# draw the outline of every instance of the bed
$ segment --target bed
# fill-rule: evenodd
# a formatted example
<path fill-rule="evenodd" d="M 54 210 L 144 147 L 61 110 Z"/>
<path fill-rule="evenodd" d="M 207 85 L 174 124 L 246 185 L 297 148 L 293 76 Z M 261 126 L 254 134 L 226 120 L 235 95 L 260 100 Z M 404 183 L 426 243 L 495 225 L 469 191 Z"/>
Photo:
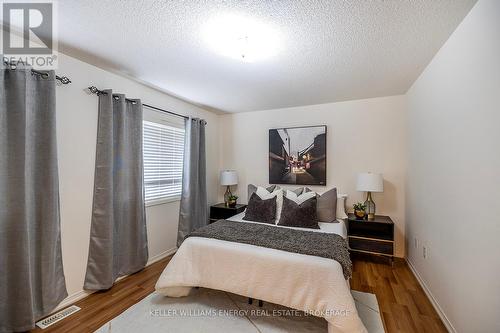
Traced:
<path fill-rule="evenodd" d="M 201 287 L 220 290 L 285 306 L 304 311 L 309 314 L 325 318 L 328 322 L 328 333 L 345 332 L 367 332 L 357 313 L 348 282 L 344 276 L 342 266 L 335 260 L 316 256 L 287 252 L 275 249 L 217 239 L 198 237 L 189 237 L 182 244 L 161 275 L 156 285 L 157 292 L 170 297 L 182 297 L 188 295 L 192 287 Z M 308 232 L 334 233 L 346 238 L 347 232 L 343 221 L 339 219 L 338 223 L 319 223 L 320 229 L 307 229 Z M 243 220 L 244 212 L 227 219 L 235 223 L 259 223 Z M 291 228 L 274 225 L 273 228 Z"/>

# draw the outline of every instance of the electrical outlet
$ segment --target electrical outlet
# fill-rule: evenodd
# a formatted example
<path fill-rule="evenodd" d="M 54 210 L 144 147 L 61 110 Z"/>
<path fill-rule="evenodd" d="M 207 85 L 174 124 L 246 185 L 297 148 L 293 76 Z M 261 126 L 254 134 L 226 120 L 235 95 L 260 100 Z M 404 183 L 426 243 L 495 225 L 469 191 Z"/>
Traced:
<path fill-rule="evenodd" d="M 426 259 L 428 254 L 427 251 L 427 247 L 425 246 L 421 247 L 423 248 L 423 258 Z"/>

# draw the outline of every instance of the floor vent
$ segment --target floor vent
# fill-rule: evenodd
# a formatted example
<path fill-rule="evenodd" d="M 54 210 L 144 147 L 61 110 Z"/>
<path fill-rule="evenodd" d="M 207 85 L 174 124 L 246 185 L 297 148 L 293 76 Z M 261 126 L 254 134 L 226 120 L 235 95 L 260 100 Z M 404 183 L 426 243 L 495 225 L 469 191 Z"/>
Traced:
<path fill-rule="evenodd" d="M 67 317 L 80 310 L 80 308 L 74 305 L 73 305 L 58 312 L 37 322 L 36 323 L 36 324 L 39 328 L 44 329 L 54 324 Z"/>

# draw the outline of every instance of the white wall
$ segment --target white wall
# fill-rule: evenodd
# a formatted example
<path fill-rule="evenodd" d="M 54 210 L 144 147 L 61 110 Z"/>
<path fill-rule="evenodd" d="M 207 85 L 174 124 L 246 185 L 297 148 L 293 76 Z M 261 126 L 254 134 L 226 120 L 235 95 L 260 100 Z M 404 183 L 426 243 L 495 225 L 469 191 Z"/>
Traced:
<path fill-rule="evenodd" d="M 449 327 L 458 332 L 500 332 L 500 240 L 499 190 L 500 180 L 500 0 L 480 0 L 452 35 L 408 92 L 409 162 L 407 189 L 407 220 L 408 259 L 449 321 Z M 427 259 L 423 259 L 423 246 L 427 246 L 428 254 Z M 418 249 L 414 245 L 415 237 L 420 242 Z"/>
<path fill-rule="evenodd" d="M 63 261 L 68 293 L 72 296 L 80 296 L 85 274 L 88 253 L 94 176 L 98 102 L 97 96 L 88 94 L 83 90 L 90 85 L 94 85 L 101 89 L 109 88 L 133 98 L 141 98 L 143 102 L 183 114 L 201 117 L 207 120 L 207 181 L 209 202 L 213 203 L 217 201 L 219 152 L 218 145 L 218 116 L 214 114 L 123 77 L 116 75 L 67 56 L 60 54 L 57 74 L 68 76 L 72 81 L 71 85 L 57 87 L 57 126 L 60 181 L 62 240 Z M 175 248 L 176 243 L 179 201 L 147 208 L 147 220 L 149 251 L 150 261 Z"/>
<path fill-rule="evenodd" d="M 384 174 L 384 193 L 373 194 L 377 207 L 377 213 L 390 215 L 396 223 L 396 256 L 404 257 L 404 193 L 406 132 L 405 100 L 404 96 L 389 97 L 271 110 L 224 115 L 220 117 L 221 139 L 221 169 L 234 169 L 238 171 L 240 181 L 237 190 L 241 202 L 247 202 L 246 187 L 248 183 L 261 184 L 268 184 L 268 130 L 272 128 L 317 125 L 327 125 L 327 187 L 310 187 L 321 193 L 326 189 L 337 186 L 340 192 L 350 194 L 349 204 L 365 200 L 364 193 L 355 192 L 356 173 L 366 171 L 379 172 Z M 218 196 L 222 200 L 222 190 Z"/>

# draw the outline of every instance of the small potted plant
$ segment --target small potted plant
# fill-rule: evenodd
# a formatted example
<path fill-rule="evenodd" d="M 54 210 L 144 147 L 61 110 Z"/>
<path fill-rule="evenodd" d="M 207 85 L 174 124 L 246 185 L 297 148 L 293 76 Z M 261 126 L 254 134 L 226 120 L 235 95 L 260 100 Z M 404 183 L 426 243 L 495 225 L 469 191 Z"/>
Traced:
<path fill-rule="evenodd" d="M 237 203 L 238 196 L 232 195 L 231 194 L 228 198 L 228 206 L 231 207 L 235 207 Z"/>
<path fill-rule="evenodd" d="M 354 213 L 356 219 L 364 219 L 366 214 L 366 205 L 363 203 L 359 202 L 353 205 Z"/>

